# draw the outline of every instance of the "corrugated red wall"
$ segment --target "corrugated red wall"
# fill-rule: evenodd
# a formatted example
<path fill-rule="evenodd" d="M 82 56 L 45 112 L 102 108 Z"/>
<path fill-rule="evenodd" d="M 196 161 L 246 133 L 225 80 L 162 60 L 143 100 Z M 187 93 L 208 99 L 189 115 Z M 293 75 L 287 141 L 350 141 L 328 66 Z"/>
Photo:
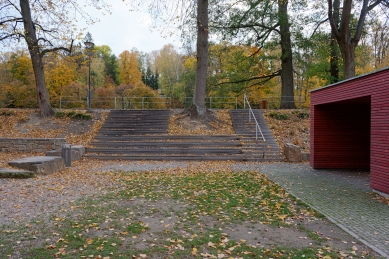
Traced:
<path fill-rule="evenodd" d="M 359 168 L 363 169 L 370 168 L 371 180 L 371 188 L 389 194 L 389 68 L 332 85 L 311 92 L 311 167 L 316 168 Z"/>

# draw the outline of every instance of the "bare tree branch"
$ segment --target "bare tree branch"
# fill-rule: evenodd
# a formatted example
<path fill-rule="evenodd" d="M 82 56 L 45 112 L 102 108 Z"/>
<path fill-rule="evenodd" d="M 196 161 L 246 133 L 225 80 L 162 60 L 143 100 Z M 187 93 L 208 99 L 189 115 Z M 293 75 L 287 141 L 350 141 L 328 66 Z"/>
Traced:
<path fill-rule="evenodd" d="M 329 18 L 326 19 L 321 21 L 317 24 L 310 37 L 310 38 L 314 37 L 312 36 L 315 35 L 317 30 L 318 30 L 321 25 L 329 21 Z"/>
<path fill-rule="evenodd" d="M 257 76 L 252 77 L 245 79 L 233 81 L 223 82 L 212 85 L 214 86 L 218 86 L 226 84 L 236 84 L 240 83 L 249 82 L 256 80 L 263 79 L 267 79 L 266 82 L 275 77 L 281 75 L 281 70 L 278 70 L 269 75 Z"/>

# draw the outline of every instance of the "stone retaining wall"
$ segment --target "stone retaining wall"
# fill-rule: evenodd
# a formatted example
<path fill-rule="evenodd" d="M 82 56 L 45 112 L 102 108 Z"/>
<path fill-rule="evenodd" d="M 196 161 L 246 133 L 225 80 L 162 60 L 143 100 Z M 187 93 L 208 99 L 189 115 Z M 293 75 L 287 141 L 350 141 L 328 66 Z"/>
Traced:
<path fill-rule="evenodd" d="M 62 148 L 62 145 L 66 143 L 66 138 L 0 138 L 0 151 L 3 152 L 45 152 L 50 150 Z"/>

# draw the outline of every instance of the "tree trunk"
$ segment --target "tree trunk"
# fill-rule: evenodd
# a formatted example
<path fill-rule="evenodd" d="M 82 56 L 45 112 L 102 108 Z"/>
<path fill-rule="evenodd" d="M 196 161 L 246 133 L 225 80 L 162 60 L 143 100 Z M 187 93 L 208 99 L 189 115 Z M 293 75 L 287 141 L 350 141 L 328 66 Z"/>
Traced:
<path fill-rule="evenodd" d="M 25 37 L 32 62 L 35 79 L 36 83 L 37 97 L 40 110 L 40 114 L 42 117 L 46 117 L 54 115 L 54 110 L 51 108 L 49 98 L 48 92 L 46 87 L 45 78 L 43 67 L 43 62 L 42 57 L 40 53 L 40 48 L 39 48 L 34 25 L 32 20 L 30 7 L 29 0 L 20 0 L 20 4 L 23 21 L 25 32 Z"/>
<path fill-rule="evenodd" d="M 363 28 L 365 24 L 366 15 L 373 9 L 378 5 L 384 1 L 380 0 L 373 1 L 365 0 L 361 1 L 361 8 L 359 17 L 356 28 L 354 28 L 355 20 L 352 24 L 351 21 L 356 18 L 351 13 L 353 9 L 353 0 L 344 0 L 343 2 L 341 18 L 339 24 L 336 24 L 337 15 L 336 11 L 337 7 L 337 0 L 328 0 L 328 15 L 332 31 L 336 37 L 342 56 L 344 64 L 344 78 L 347 79 L 351 78 L 355 76 L 355 50 L 361 37 Z"/>
<path fill-rule="evenodd" d="M 207 69 L 208 65 L 208 0 L 197 0 L 197 28 L 198 32 L 197 39 L 197 68 L 195 89 L 194 100 L 194 105 L 196 108 L 198 118 L 204 118 L 206 115 L 205 99 L 206 89 Z"/>
<path fill-rule="evenodd" d="M 292 52 L 290 32 L 290 27 L 288 17 L 288 0 L 278 0 L 279 10 L 279 16 L 281 39 L 281 46 L 282 50 L 281 61 L 281 80 L 282 84 L 281 93 L 281 109 L 295 109 L 296 107 L 294 101 L 294 96 L 293 73 Z"/>
<path fill-rule="evenodd" d="M 334 32 L 332 29 L 331 34 L 331 39 L 330 46 L 331 50 L 330 65 L 330 77 L 331 75 L 330 84 L 335 83 L 339 81 L 339 56 L 337 46 L 336 37 Z M 340 0 L 334 0 L 333 7 L 333 16 L 334 22 L 338 28 L 339 25 L 339 20 L 340 22 L 339 16 L 340 4 Z"/>
<path fill-rule="evenodd" d="M 344 78 L 347 79 L 355 77 L 355 47 L 353 44 L 349 43 L 342 43 L 341 46 L 341 51 L 344 64 Z"/>

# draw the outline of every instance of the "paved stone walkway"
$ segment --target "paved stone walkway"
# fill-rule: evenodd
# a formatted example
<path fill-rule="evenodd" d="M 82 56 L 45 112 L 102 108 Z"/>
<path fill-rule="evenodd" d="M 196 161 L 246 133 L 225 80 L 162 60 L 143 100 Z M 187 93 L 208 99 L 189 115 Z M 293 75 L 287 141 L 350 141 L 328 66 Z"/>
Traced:
<path fill-rule="evenodd" d="M 260 165 L 259 171 L 286 189 L 293 195 L 311 206 L 349 233 L 360 240 L 383 256 L 389 258 L 389 205 L 380 202 L 372 199 L 372 190 L 369 186 L 369 173 L 357 171 L 325 170 L 312 170 L 308 164 L 296 164 L 279 163 L 275 164 L 266 164 Z"/>

